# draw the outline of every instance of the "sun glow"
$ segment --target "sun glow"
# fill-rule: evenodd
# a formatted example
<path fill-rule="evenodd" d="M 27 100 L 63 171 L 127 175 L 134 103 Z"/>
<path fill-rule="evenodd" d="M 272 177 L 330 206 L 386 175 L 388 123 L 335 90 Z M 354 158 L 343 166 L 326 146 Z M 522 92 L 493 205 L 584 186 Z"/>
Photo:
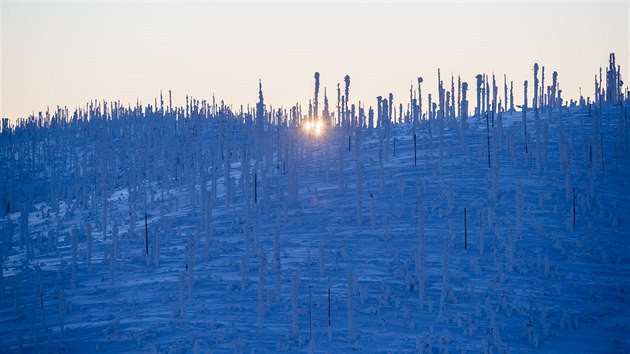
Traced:
<path fill-rule="evenodd" d="M 308 120 L 304 123 L 303 127 L 306 134 L 314 136 L 318 136 L 322 135 L 324 131 L 324 127 L 323 122 L 319 119 L 316 119 L 312 120 Z"/>

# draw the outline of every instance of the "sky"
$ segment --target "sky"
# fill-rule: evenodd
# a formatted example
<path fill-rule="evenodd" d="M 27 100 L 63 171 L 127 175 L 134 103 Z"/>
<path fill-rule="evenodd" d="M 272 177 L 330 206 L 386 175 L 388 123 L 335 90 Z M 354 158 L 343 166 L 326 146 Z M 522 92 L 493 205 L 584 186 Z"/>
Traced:
<path fill-rule="evenodd" d="M 357 0 L 235 1 L 56 1 L 50 0 L 24 1 L 1 0 L 1 85 L 0 116 L 15 119 L 60 105 L 73 109 L 93 99 L 151 103 L 163 91 L 172 90 L 174 104 L 183 105 L 187 94 L 199 99 L 211 99 L 213 95 L 236 107 L 254 105 L 258 97 L 258 79 L 262 80 L 266 106 L 285 107 L 298 103 L 306 107 L 313 96 L 315 71 L 321 72 L 321 92 L 326 86 L 331 105 L 336 105 L 336 86 L 347 73 L 351 77 L 350 103 L 362 102 L 375 106 L 377 96 L 393 93 L 395 104 L 409 102 L 409 86 L 422 76 L 424 93 L 437 92 L 437 69 L 441 69 L 443 79 L 460 76 L 471 85 L 470 99 L 474 99 L 474 78 L 477 73 L 496 73 L 501 93 L 504 73 L 514 82 L 515 100 L 521 100 L 524 80 L 532 81 L 534 62 L 546 67 L 547 79 L 556 69 L 564 98 L 578 99 L 580 86 L 584 96 L 593 96 L 594 76 L 601 66 L 607 65 L 609 53 L 615 52 L 624 76 L 628 71 L 629 9 L 628 0 L 572 1 L 461 0 L 455 1 L 361 1 Z"/>

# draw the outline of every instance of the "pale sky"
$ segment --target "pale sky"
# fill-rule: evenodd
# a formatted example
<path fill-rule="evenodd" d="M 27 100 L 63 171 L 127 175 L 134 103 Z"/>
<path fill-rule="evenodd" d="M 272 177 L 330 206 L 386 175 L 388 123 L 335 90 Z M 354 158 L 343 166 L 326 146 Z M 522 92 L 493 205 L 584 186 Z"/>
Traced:
<path fill-rule="evenodd" d="M 496 73 L 501 93 L 504 72 L 515 84 L 515 97 L 520 100 L 523 80 L 532 80 L 534 61 L 545 66 L 548 79 L 556 69 L 564 98 L 577 98 L 580 85 L 585 96 L 593 96 L 593 79 L 600 66 L 605 66 L 610 52 L 615 52 L 624 78 L 630 78 L 628 65 L 629 13 L 628 0 L 606 1 L 473 1 L 306 1 L 134 1 L 1 1 L 1 89 L 0 116 L 14 119 L 61 105 L 73 109 L 93 99 L 151 103 L 161 90 L 173 90 L 174 103 L 182 105 L 187 94 L 200 99 L 211 99 L 213 93 L 233 106 L 254 105 L 257 100 L 258 80 L 262 79 L 266 105 L 289 107 L 297 102 L 306 107 L 313 94 L 313 72 L 320 71 L 322 88 L 327 87 L 331 106 L 336 104 L 336 84 L 348 73 L 351 77 L 350 103 L 363 102 L 375 106 L 376 96 L 394 93 L 395 104 L 408 102 L 409 86 L 422 75 L 426 92 L 436 92 L 438 66 L 449 83 L 451 73 L 470 83 L 470 98 L 474 100 L 474 76 L 479 73 Z"/>

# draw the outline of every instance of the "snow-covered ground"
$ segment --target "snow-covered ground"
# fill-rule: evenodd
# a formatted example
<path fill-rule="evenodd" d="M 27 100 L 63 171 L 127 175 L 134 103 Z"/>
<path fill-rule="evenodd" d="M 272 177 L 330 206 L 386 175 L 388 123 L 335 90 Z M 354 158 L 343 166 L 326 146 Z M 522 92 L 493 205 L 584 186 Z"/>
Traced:
<path fill-rule="evenodd" d="M 540 110 L 538 122 L 532 109 L 527 112 L 527 141 L 521 112 L 503 113 L 487 126 L 485 117 L 421 121 L 416 131 L 414 164 L 414 133 L 411 123 L 382 128 L 328 127 L 321 136 L 310 136 L 297 126 L 258 125 L 250 120 L 233 119 L 228 111 L 176 120 L 173 115 L 137 117 L 128 112 L 113 120 L 74 121 L 43 128 L 25 128 L 1 135 L 3 189 L 19 199 L 0 213 L 2 244 L 2 299 L 0 309 L 0 347 L 3 352 L 264 352 L 287 351 L 343 352 L 523 353 L 528 352 L 599 353 L 630 352 L 630 156 L 626 107 L 600 106 Z"/>

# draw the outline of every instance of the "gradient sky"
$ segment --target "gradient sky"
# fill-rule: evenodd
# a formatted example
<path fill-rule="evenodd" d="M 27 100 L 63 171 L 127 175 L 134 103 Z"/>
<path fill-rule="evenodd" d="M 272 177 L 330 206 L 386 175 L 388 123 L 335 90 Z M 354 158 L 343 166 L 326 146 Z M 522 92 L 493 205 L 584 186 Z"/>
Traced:
<path fill-rule="evenodd" d="M 152 102 L 161 90 L 173 90 L 174 103 L 183 104 L 186 93 L 202 100 L 215 96 L 235 106 L 256 104 L 258 79 L 262 79 L 266 105 L 287 107 L 297 102 L 306 105 L 313 94 L 313 72 L 320 71 L 322 88 L 327 87 L 331 105 L 336 104 L 336 85 L 348 73 L 351 77 L 351 103 L 362 101 L 374 106 L 377 96 L 393 92 L 395 103 L 408 102 L 409 86 L 422 75 L 427 92 L 435 92 L 438 66 L 446 79 L 458 74 L 473 87 L 476 73 L 496 73 L 502 88 L 504 72 L 515 82 L 515 97 L 520 100 L 523 80 L 531 80 L 533 62 L 546 66 L 548 79 L 556 69 L 564 97 L 577 98 L 580 85 L 585 96 L 593 96 L 593 79 L 600 66 L 606 66 L 609 52 L 615 52 L 625 78 L 628 72 L 629 0 L 607 1 L 387 1 L 187 1 L 13 1 L 1 0 L 1 90 L 0 115 L 14 119 L 61 105 L 72 109 L 94 99 Z"/>

